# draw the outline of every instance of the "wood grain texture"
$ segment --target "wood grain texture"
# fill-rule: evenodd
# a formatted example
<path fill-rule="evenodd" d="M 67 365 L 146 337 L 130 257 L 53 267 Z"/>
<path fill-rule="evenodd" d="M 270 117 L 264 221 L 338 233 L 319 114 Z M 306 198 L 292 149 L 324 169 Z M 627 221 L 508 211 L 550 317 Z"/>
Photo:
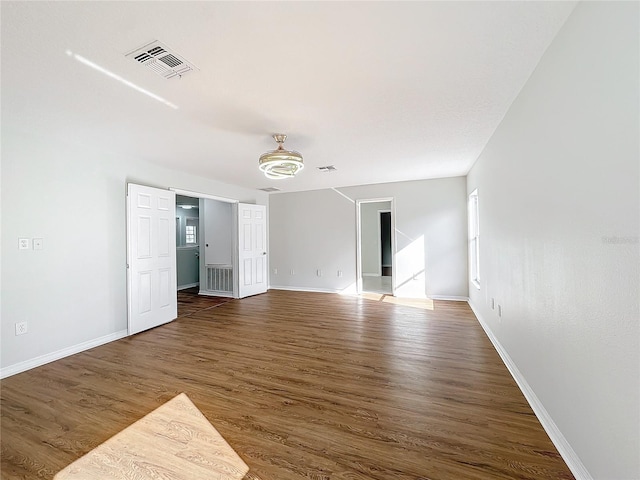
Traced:
<path fill-rule="evenodd" d="M 248 467 L 183 392 L 181 393 L 63 469 L 55 476 L 55 480 L 102 480 L 108 478 L 139 480 L 162 478 L 177 480 L 207 480 L 215 478 L 222 480 L 242 480 L 249 471 Z"/>
<path fill-rule="evenodd" d="M 264 480 L 309 478 L 318 480 L 401 479 L 569 479 L 573 478 L 466 303 L 434 301 L 432 310 L 333 294 L 272 291 L 196 312 L 171 323 L 5 379 L 2 383 L 2 479 L 51 478 L 56 472 L 180 392 L 185 392 L 250 468 L 250 472 Z"/>
<path fill-rule="evenodd" d="M 178 310 L 178 317 L 182 317 L 189 316 L 196 312 L 210 308 L 213 308 L 232 300 L 232 298 L 228 297 L 207 296 L 198 294 L 199 287 L 191 287 L 193 288 L 184 289 L 178 292 L 177 306 Z"/>

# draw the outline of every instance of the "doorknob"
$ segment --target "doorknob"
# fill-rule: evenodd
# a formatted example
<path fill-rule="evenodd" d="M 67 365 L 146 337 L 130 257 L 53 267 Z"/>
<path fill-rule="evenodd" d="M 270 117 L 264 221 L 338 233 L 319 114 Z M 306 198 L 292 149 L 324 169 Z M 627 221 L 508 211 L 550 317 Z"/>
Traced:
<path fill-rule="evenodd" d="M 264 252 L 263 251 L 262 255 L 266 255 L 268 253 Z"/>

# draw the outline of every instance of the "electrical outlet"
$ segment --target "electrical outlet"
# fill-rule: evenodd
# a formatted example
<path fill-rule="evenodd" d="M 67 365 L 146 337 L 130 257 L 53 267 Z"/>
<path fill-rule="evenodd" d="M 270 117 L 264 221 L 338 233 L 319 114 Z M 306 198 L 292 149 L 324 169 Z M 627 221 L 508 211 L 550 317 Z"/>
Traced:
<path fill-rule="evenodd" d="M 290 269 L 290 275 L 295 275 L 295 273 L 294 269 Z"/>
<path fill-rule="evenodd" d="M 278 274 L 278 270 L 277 268 L 273 268 L 273 274 L 277 275 Z"/>
<path fill-rule="evenodd" d="M 318 277 L 321 277 L 322 275 L 322 271 L 321 269 L 317 269 L 317 273 L 316 271 Z"/>
<path fill-rule="evenodd" d="M 25 250 L 30 248 L 30 239 L 28 238 L 19 238 L 19 249 L 21 250 Z"/>
<path fill-rule="evenodd" d="M 342 270 L 338 270 L 337 273 L 337 277 L 342 277 L 343 275 L 343 274 Z"/>
<path fill-rule="evenodd" d="M 21 322 L 15 323 L 15 335 L 21 335 L 26 334 L 28 330 L 27 326 L 27 322 L 25 321 L 26 322 Z"/>

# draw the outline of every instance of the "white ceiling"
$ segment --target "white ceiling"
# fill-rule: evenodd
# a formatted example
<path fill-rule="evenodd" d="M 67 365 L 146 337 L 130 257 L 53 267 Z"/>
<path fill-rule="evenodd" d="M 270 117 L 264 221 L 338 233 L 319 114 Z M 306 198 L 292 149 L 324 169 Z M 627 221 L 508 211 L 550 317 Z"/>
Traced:
<path fill-rule="evenodd" d="M 539 61 L 541 56 L 574 7 L 576 2 L 168 2 L 1 2 L 2 127 L 65 139 L 128 158 L 137 158 L 248 188 L 275 186 L 285 191 L 462 175 L 467 173 Z M 197 72 L 167 81 L 124 55 L 151 40 L 159 40 L 201 69 Z M 285 146 L 303 153 L 306 168 L 294 179 L 268 180 L 257 170 L 258 155 L 277 146 L 270 135 L 276 132 L 289 134 Z M 179 106 L 174 110 L 72 59 L 69 50 Z M 315 167 L 335 164 L 337 172 L 321 173 Z"/>

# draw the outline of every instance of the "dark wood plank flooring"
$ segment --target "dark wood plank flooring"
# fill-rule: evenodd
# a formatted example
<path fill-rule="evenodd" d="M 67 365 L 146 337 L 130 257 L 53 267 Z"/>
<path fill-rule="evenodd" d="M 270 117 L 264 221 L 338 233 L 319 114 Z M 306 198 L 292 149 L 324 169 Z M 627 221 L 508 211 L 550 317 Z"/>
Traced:
<path fill-rule="evenodd" d="M 226 297 L 206 296 L 198 294 L 199 290 L 199 286 L 178 291 L 177 296 L 178 317 L 190 316 L 192 314 L 206 309 L 213 308 L 232 300 L 232 298 Z"/>
<path fill-rule="evenodd" d="M 185 392 L 256 474 L 264 480 L 311 479 L 351 480 L 368 479 L 569 479 L 573 478 L 467 305 L 460 302 L 434 302 L 434 311 L 359 298 L 328 294 L 274 291 L 190 313 L 171 323 L 2 380 L 1 397 L 1 477 L 5 480 L 25 478 L 52 478 L 56 472 L 179 393 Z"/>

